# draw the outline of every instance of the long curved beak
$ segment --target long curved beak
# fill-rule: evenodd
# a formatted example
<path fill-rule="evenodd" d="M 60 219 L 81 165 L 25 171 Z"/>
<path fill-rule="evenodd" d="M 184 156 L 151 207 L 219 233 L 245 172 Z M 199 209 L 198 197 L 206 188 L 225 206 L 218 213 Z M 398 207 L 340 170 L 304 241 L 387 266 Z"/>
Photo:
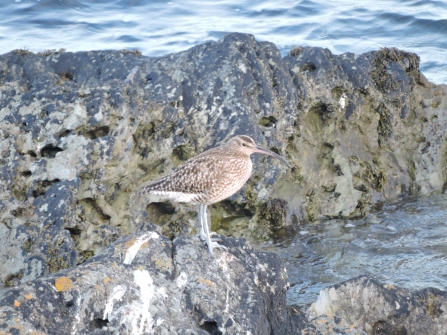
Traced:
<path fill-rule="evenodd" d="M 257 152 L 263 154 L 269 155 L 278 159 L 282 161 L 286 166 L 290 168 L 290 164 L 285 160 L 285 158 L 267 149 L 260 147 L 261 146 L 256 146 L 256 149 L 255 147 L 254 152 Z"/>

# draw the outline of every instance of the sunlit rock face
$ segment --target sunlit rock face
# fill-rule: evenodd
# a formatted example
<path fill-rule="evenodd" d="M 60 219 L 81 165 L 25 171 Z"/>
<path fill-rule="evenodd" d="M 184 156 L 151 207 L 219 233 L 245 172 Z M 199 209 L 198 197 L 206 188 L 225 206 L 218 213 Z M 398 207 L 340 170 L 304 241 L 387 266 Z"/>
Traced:
<path fill-rule="evenodd" d="M 156 223 L 160 232 L 171 238 L 186 233 L 197 233 L 196 210 L 190 206 L 166 203 L 159 199 L 136 197 L 135 192 L 144 184 L 166 174 L 189 158 L 238 134 L 249 134 L 259 144 L 285 156 L 293 167 L 289 171 L 277 161 L 265 157 L 253 156 L 255 168 L 252 177 L 241 191 L 210 209 L 214 231 L 239 237 L 267 239 L 305 220 L 312 221 L 322 217 L 348 217 L 366 214 L 372 203 L 406 192 L 427 193 L 443 190 L 445 183 L 446 86 L 430 84 L 418 70 L 419 59 L 416 55 L 393 49 L 386 49 L 361 55 L 345 54 L 337 56 L 322 48 L 296 48 L 284 59 L 272 43 L 256 41 L 251 35 L 231 34 L 217 42 L 200 45 L 187 51 L 158 58 L 150 58 L 126 51 L 58 52 L 35 55 L 21 49 L 0 56 L 0 244 L 0 284 L 14 286 L 45 274 L 72 267 L 85 261 L 121 236 L 145 229 L 148 222 Z"/>
<path fill-rule="evenodd" d="M 229 250 L 223 253 L 216 251 L 213 259 L 199 238 L 183 236 L 173 242 L 166 237 L 148 227 L 146 231 L 125 236 L 112 243 L 82 265 L 52 273 L 0 293 L 0 311 L 2 318 L 0 329 L 6 333 L 29 334 L 188 334 L 295 334 L 305 323 L 304 315 L 286 305 L 285 293 L 289 286 L 285 269 L 277 254 L 257 252 L 242 239 L 222 238 Z"/>

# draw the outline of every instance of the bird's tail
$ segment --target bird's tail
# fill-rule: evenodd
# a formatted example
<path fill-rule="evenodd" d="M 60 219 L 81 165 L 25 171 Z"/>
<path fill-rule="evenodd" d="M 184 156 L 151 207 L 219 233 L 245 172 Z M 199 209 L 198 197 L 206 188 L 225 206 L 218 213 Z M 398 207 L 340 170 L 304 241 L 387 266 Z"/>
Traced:
<path fill-rule="evenodd" d="M 170 183 L 169 182 L 166 177 L 161 179 L 151 184 L 147 185 L 140 189 L 137 193 L 139 195 L 154 193 L 156 194 L 161 191 L 165 191 L 169 189 L 168 184 Z"/>

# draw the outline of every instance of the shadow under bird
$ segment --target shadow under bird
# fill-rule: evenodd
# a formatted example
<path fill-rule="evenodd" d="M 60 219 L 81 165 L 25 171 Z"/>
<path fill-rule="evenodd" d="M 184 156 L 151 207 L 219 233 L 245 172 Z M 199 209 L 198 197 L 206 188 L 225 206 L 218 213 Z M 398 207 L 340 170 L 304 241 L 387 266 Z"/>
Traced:
<path fill-rule="evenodd" d="M 258 146 L 250 136 L 240 135 L 232 138 L 226 143 L 220 146 L 212 148 L 186 161 L 171 173 L 159 180 L 142 188 L 138 194 L 153 194 L 169 200 L 200 205 L 198 215 L 201 239 L 206 241 L 210 253 L 213 257 L 213 248 L 228 249 L 218 243 L 219 238 L 210 238 L 217 233 L 209 232 L 207 220 L 207 206 L 229 197 L 238 191 L 250 177 L 252 172 L 252 162 L 249 156 L 254 153 L 259 153 L 272 156 L 279 159 L 289 167 L 291 167 L 284 158 L 269 150 Z"/>

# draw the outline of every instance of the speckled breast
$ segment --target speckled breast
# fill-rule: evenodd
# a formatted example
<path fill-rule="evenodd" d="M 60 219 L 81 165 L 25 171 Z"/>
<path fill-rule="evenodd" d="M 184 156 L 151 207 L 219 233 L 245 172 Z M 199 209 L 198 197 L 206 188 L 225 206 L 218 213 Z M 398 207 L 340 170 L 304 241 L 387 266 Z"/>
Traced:
<path fill-rule="evenodd" d="M 252 172 L 252 163 L 250 157 L 235 156 L 237 157 L 230 157 L 226 159 L 216 172 L 217 178 L 210 183 L 211 185 L 207 193 L 206 199 L 205 199 L 199 203 L 210 204 L 218 202 L 231 196 L 241 189 L 250 177 Z"/>

